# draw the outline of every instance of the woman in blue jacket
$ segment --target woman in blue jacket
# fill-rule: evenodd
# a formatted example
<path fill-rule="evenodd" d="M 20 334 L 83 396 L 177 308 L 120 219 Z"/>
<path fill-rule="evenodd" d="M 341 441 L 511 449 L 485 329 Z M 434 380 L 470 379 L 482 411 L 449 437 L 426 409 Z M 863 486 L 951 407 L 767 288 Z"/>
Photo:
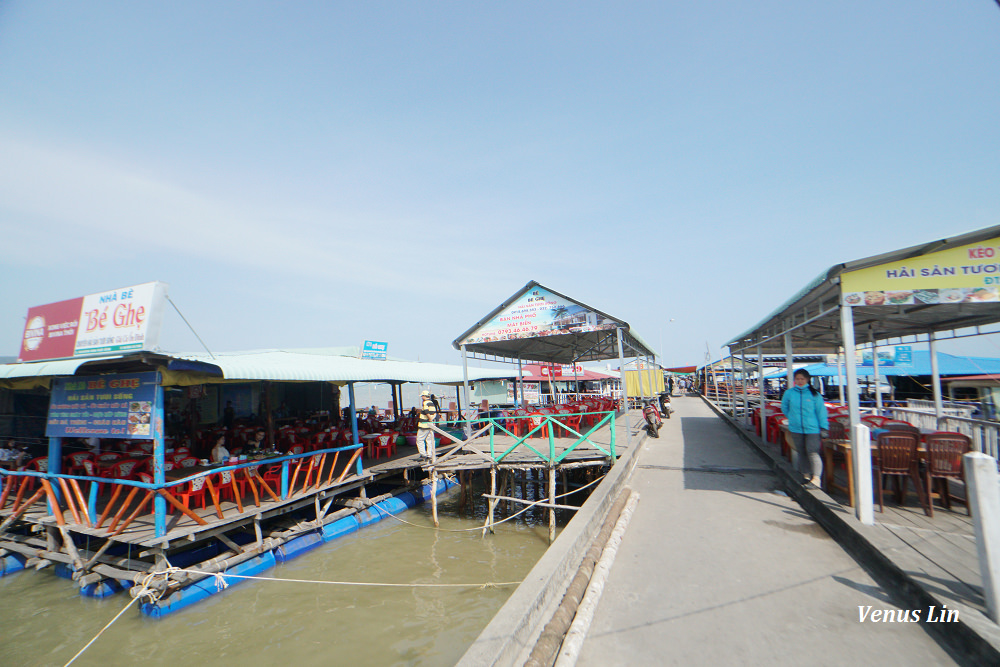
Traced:
<path fill-rule="evenodd" d="M 796 447 L 799 471 L 806 477 L 806 481 L 820 487 L 823 464 L 820 456 L 821 438 L 828 428 L 828 416 L 823 397 L 810 383 L 810 374 L 804 369 L 799 369 L 793 373 L 794 385 L 785 391 L 782 397 L 782 410 L 788 421 L 788 427 Z"/>

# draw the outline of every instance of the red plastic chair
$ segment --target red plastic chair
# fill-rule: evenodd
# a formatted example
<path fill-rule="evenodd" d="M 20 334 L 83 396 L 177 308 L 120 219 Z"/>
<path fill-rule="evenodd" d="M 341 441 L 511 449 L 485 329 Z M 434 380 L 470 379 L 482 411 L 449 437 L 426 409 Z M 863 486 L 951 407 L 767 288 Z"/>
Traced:
<path fill-rule="evenodd" d="M 30 460 L 21 467 L 21 470 L 27 471 L 46 472 L 48 471 L 48 459 L 46 455 L 45 457 L 37 457 Z M 30 491 L 34 490 L 36 478 L 34 477 L 26 477 L 26 489 Z"/>
<path fill-rule="evenodd" d="M 379 459 L 383 452 L 388 459 L 396 450 L 396 437 L 398 434 L 394 432 L 387 432 L 379 435 L 373 444 L 373 458 Z"/>
<path fill-rule="evenodd" d="M 189 457 L 183 457 L 174 461 L 175 466 L 182 468 L 190 468 L 199 465 L 199 459 L 193 457 L 187 456 Z"/>
<path fill-rule="evenodd" d="M 93 454 L 90 452 L 82 451 L 68 454 L 63 457 L 64 469 L 65 474 L 74 475 L 80 475 L 84 474 L 83 460 L 93 460 Z"/>
<path fill-rule="evenodd" d="M 193 500 L 200 502 L 200 508 L 204 509 L 206 506 L 206 494 L 205 477 L 200 477 L 190 481 L 185 484 L 176 486 L 168 489 L 183 505 L 186 509 L 191 509 Z"/>
<path fill-rule="evenodd" d="M 529 424 L 526 432 L 530 432 L 532 429 L 536 429 L 539 425 L 543 423 L 543 419 L 548 415 L 542 411 L 537 411 L 535 412 L 529 413 L 527 420 Z M 544 423 L 541 428 L 535 431 L 532 437 L 547 437 L 549 427 L 548 423 Z"/>

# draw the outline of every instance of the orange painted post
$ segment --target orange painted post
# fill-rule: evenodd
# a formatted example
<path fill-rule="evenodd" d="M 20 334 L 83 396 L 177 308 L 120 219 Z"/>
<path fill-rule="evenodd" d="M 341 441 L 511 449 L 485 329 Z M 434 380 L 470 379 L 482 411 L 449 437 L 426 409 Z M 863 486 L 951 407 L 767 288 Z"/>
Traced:
<path fill-rule="evenodd" d="M 147 491 L 146 496 L 136 509 L 111 536 L 113 537 L 118 535 L 124 531 L 132 521 L 136 518 L 155 495 L 153 491 Z"/>
<path fill-rule="evenodd" d="M 103 524 L 118 497 L 123 489 L 123 485 L 119 484 L 115 484 L 115 489 L 110 500 L 106 506 L 95 527 L 96 528 L 100 528 Z"/>
<path fill-rule="evenodd" d="M 179 511 L 195 521 L 198 525 L 207 525 L 207 522 L 193 511 L 186 507 L 171 494 L 164 489 L 158 489 L 158 493 L 164 497 L 167 501 L 169 503 L 179 510 Z"/>
<path fill-rule="evenodd" d="M 109 531 L 113 531 L 118 523 L 121 519 L 133 499 L 137 493 L 139 489 L 138 487 L 132 487 L 132 489 L 119 509 L 113 518 L 111 524 L 108 528 Z M 110 504 L 108 508 L 110 510 Z"/>

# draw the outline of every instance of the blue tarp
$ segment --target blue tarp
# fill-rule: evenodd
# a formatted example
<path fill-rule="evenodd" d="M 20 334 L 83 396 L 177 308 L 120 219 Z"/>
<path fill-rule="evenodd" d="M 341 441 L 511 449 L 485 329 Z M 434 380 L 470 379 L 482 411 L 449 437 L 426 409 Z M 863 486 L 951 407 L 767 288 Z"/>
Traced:
<path fill-rule="evenodd" d="M 937 352 L 940 376 L 958 376 L 988 374 L 1000 374 L 1000 359 L 994 358 L 956 356 Z M 912 355 L 912 364 L 902 365 L 879 365 L 879 376 L 931 376 L 930 351 L 913 350 Z M 837 377 L 838 371 L 836 364 L 819 363 L 803 367 L 814 377 Z M 858 365 L 856 368 L 858 377 L 868 377 L 874 374 L 872 365 Z M 785 378 L 787 373 L 783 369 L 764 376 L 768 379 Z M 840 371 L 846 373 L 846 369 Z"/>

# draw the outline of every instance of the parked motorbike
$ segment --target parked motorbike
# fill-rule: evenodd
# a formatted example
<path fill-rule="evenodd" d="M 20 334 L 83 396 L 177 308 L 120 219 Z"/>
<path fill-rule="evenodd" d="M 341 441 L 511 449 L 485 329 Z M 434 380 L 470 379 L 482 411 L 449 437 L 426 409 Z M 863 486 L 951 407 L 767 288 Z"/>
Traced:
<path fill-rule="evenodd" d="M 660 412 L 665 418 L 669 419 L 672 411 L 670 394 L 664 393 L 660 395 Z"/>
<path fill-rule="evenodd" d="M 643 411 L 643 416 L 646 423 L 645 428 L 650 437 L 659 438 L 659 430 L 662 426 L 663 422 L 659 411 L 653 402 L 647 401 L 644 406 Z"/>

